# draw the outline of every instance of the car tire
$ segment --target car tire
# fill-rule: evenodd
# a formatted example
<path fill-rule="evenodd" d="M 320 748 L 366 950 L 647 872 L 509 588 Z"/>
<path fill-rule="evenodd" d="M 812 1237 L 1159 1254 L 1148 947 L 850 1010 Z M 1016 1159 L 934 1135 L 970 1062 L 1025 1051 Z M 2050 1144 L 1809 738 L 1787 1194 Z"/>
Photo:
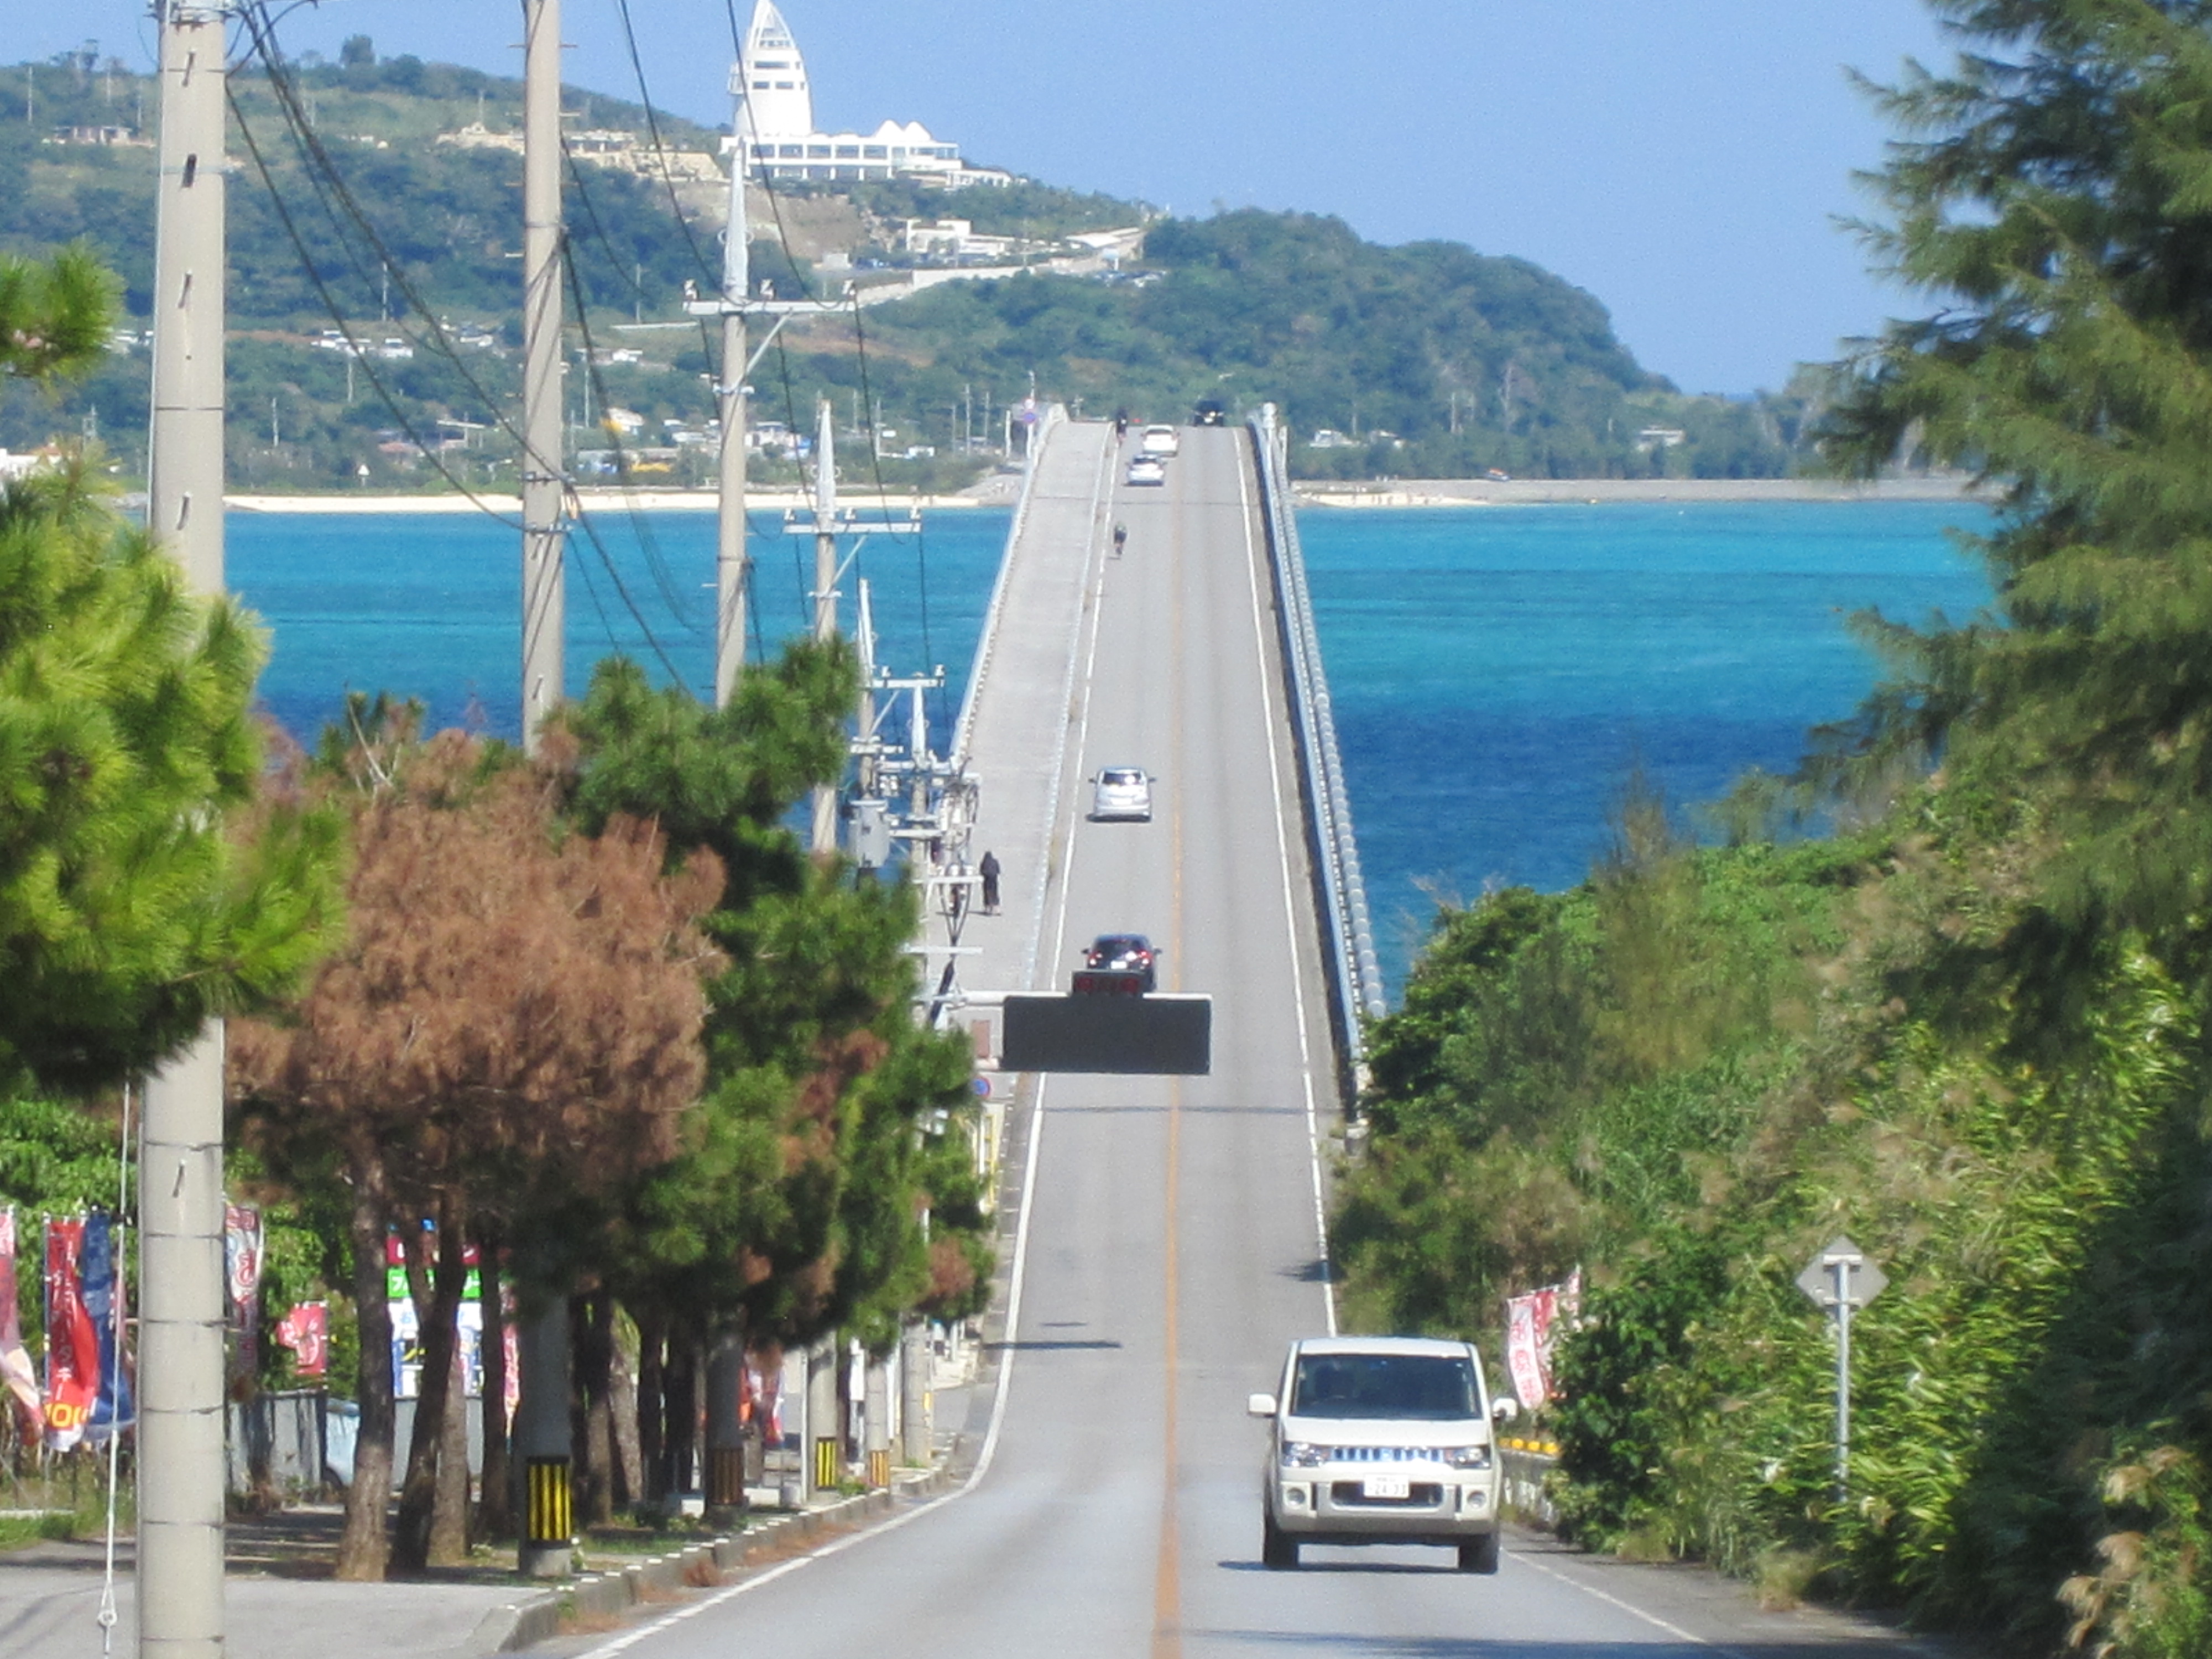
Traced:
<path fill-rule="evenodd" d="M 1269 1570 L 1291 1570 L 1299 1566 L 1299 1544 L 1296 1539 L 1283 1533 L 1275 1524 L 1271 1516 L 1263 1515 L 1262 1565 Z"/>
<path fill-rule="evenodd" d="M 1494 1576 L 1499 1570 L 1501 1557 L 1501 1538 L 1495 1531 L 1478 1537 L 1462 1540 L 1457 1547 L 1459 1571 Z"/>

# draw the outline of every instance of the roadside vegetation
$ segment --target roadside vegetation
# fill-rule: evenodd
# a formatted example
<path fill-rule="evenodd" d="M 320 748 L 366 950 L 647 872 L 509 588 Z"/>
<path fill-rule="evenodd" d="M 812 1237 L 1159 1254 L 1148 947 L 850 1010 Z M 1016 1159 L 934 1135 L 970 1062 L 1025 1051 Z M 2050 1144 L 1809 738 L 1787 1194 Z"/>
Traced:
<path fill-rule="evenodd" d="M 2137 0 L 1938 0 L 1966 54 L 1954 70 L 1877 94 L 1906 137 L 1880 179 L 1887 221 L 1868 233 L 1875 254 L 1942 307 L 1869 346 L 1823 432 L 1836 465 L 1869 472 L 1911 442 L 2007 489 L 1998 529 L 1976 547 L 1999 592 L 1989 617 L 1915 628 L 1862 617 L 1889 678 L 1856 717 L 1817 736 L 1797 779 L 1747 781 L 1692 842 L 1662 804 L 1629 792 L 1611 854 L 1583 887 L 1557 896 L 1508 890 L 1441 917 L 1401 1010 L 1374 1030 L 1373 1156 L 1347 1178 L 1334 1231 L 1354 1313 L 1370 1326 L 1498 1334 L 1503 1297 L 1583 1266 L 1593 1286 L 1560 1357 L 1559 1494 L 1569 1530 L 1595 1544 L 1704 1557 L 1771 1584 L 1905 1607 L 1929 1623 L 2008 1635 L 2018 1650 L 2172 1658 L 2212 1650 L 2206 1460 L 2212 1452 L 2212 975 L 2211 490 L 2203 463 L 2212 337 L 2203 252 L 2212 242 L 2212 9 Z M 1854 1462 L 1848 1501 L 1832 1492 L 1831 1336 L 1793 1279 L 1824 1242 L 1844 1231 L 1886 1267 L 1891 1289 L 1855 1322 Z"/>

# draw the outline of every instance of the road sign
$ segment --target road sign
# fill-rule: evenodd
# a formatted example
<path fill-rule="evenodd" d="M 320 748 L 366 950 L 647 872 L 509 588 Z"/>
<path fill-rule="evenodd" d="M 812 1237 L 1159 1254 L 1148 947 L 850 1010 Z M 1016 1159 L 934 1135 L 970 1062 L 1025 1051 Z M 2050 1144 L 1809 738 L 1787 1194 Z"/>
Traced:
<path fill-rule="evenodd" d="M 1813 1258 L 1795 1282 L 1809 1298 L 1824 1308 L 1833 1310 L 1842 1302 L 1855 1309 L 1866 1307 L 1882 1292 L 1888 1282 L 1885 1273 L 1846 1236 L 1839 1235 Z"/>
<path fill-rule="evenodd" d="M 1852 1311 L 1870 1304 L 1888 1284 L 1885 1273 L 1847 1236 L 1838 1235 L 1814 1256 L 1796 1279 L 1798 1285 L 1813 1302 L 1829 1311 L 1835 1326 L 1837 1338 L 1835 1402 L 1836 1492 L 1838 1503 L 1848 1502 L 1850 1490 L 1851 1321 Z"/>

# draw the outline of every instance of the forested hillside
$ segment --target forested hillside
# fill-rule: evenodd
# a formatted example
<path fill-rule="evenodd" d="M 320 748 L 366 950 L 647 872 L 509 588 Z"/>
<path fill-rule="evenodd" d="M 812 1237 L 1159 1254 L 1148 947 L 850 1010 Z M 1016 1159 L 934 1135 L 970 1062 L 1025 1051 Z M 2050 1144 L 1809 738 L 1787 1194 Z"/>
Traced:
<path fill-rule="evenodd" d="M 1712 818 L 1728 844 L 1697 848 L 1660 802 L 1625 802 L 1613 854 L 1570 894 L 1506 890 L 1443 917 L 1398 1012 L 1373 1031 L 1373 1156 L 1348 1176 L 1334 1231 L 1354 1317 L 1368 1327 L 1498 1333 L 1503 1297 L 1584 1269 L 1592 1288 L 1560 1358 L 1559 1499 L 1576 1535 L 1645 1553 L 1698 1554 L 1760 1579 L 1777 1599 L 1811 1591 L 1903 1606 L 1924 1620 L 2008 1638 L 2010 1651 L 2170 1659 L 2212 1652 L 2207 1460 L 2212 1444 L 2212 489 L 2202 463 L 2212 327 L 2202 274 L 2212 235 L 2212 8 L 2060 0 L 1938 5 L 1978 56 L 1887 100 L 1914 135 L 1881 180 L 1893 225 L 1875 246 L 1942 308 L 1929 322 L 1898 326 L 1859 362 L 1824 439 L 1837 465 L 1864 473 L 1914 441 L 2009 487 L 1999 527 L 1981 549 L 2001 597 L 1992 618 L 1921 632 L 1864 618 L 1892 679 L 1856 717 L 1819 735 L 1798 779 L 1751 781 Z M 1839 1232 L 1885 1267 L 1890 1289 L 1854 1321 L 1854 1423 L 1849 1494 L 1834 1490 L 1832 1336 L 1795 1277 Z M 1780 833 L 1807 822 L 1845 827 L 1826 841 Z"/>
<path fill-rule="evenodd" d="M 999 442 L 1003 410 L 1028 392 L 1172 420 L 1210 396 L 1237 409 L 1277 402 L 1302 438 L 1294 465 L 1313 476 L 1765 476 L 1788 471 L 1799 447 L 1807 400 L 1687 398 L 1638 368 L 1597 300 L 1528 262 L 1441 242 L 1377 247 L 1334 219 L 1252 211 L 1158 222 L 1145 206 L 1027 183 L 954 193 L 902 183 L 787 187 L 756 217 L 756 270 L 790 294 L 812 281 L 811 258 L 835 251 L 866 276 L 914 262 L 898 232 L 906 218 L 963 217 L 981 234 L 1037 239 L 1150 222 L 1143 262 L 1115 270 L 949 284 L 850 317 L 797 327 L 755 375 L 764 415 L 810 422 L 814 396 L 828 392 L 862 444 L 870 423 L 887 428 L 890 477 L 939 487 L 971 477 Z M 366 45 L 343 63 L 297 64 L 284 95 L 252 67 L 238 72 L 232 143 L 232 477 L 243 488 L 438 487 L 511 482 L 519 320 L 520 155 L 434 142 L 473 123 L 507 135 L 519 128 L 520 82 L 405 57 L 379 62 Z M 682 317 L 684 283 L 712 289 L 719 266 L 717 191 L 580 158 L 568 170 L 573 285 L 570 352 L 596 355 L 597 372 L 571 377 L 574 447 L 605 451 L 607 407 L 641 417 L 625 441 L 645 447 L 711 417 L 714 342 Z M 125 277 L 128 314 L 143 331 L 151 300 L 153 152 L 141 143 L 83 143 L 88 128 L 149 137 L 154 90 L 149 79 L 68 54 L 59 62 L 0 70 L 0 106 L 33 113 L 0 125 L 0 251 L 29 253 L 82 238 Z M 145 419 L 143 340 L 58 399 L 11 387 L 0 403 L 0 444 L 25 449 L 59 430 L 94 434 L 135 474 Z M 671 149 L 714 154 L 716 133 L 572 88 L 570 130 L 657 131 Z M 704 455 L 677 448 L 649 464 L 680 481 L 703 481 Z M 371 348 L 359 362 L 314 344 L 339 326 Z M 796 263 L 775 240 L 793 229 Z"/>

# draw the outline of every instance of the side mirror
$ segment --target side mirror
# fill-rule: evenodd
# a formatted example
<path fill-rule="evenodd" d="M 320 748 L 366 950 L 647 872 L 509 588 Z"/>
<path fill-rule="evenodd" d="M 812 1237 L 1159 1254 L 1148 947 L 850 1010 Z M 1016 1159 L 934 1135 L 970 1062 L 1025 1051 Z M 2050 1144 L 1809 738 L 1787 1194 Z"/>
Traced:
<path fill-rule="evenodd" d="M 1247 1414 L 1255 1418 L 1272 1418 L 1277 1414 L 1278 1403 L 1274 1395 L 1266 1393 L 1254 1393 L 1248 1397 Z"/>
<path fill-rule="evenodd" d="M 1502 1425 L 1513 1421 L 1519 1415 L 1519 1406 L 1516 1399 L 1510 1397 L 1501 1397 L 1493 1400 L 1492 1415 L 1496 1423 Z"/>

